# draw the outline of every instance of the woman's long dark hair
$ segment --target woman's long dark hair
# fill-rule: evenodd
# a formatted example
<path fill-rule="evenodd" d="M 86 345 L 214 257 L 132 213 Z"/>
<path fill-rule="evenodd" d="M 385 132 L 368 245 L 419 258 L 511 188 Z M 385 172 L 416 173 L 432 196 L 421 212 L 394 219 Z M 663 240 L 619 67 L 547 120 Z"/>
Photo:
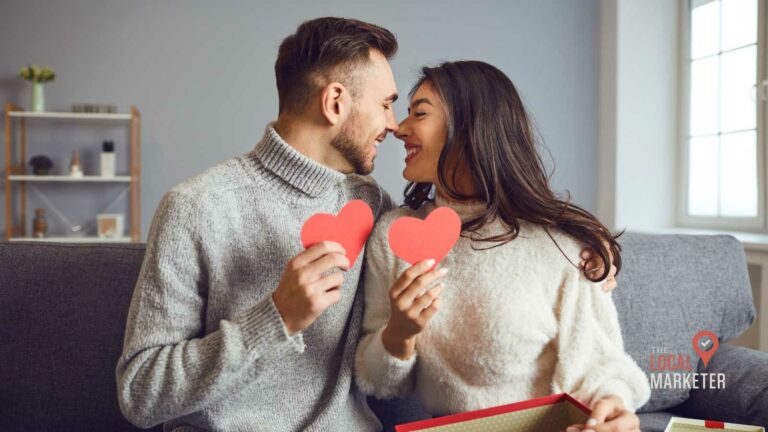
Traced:
<path fill-rule="evenodd" d="M 471 237 L 477 241 L 498 242 L 495 247 L 515 239 L 520 231 L 520 219 L 547 228 L 557 228 L 589 246 L 599 254 L 605 264 L 612 262 L 620 271 L 621 267 L 620 247 L 614 235 L 591 213 L 570 202 L 570 197 L 561 200 L 550 188 L 547 173 L 536 148 L 533 131 L 523 104 L 513 83 L 503 72 L 491 65 L 477 61 L 444 62 L 436 67 L 424 67 L 420 78 L 410 92 L 411 97 L 424 82 L 430 83 L 441 98 L 447 110 L 447 139 L 438 161 L 438 177 L 442 190 L 453 200 L 481 200 L 487 203 L 486 211 L 462 224 L 462 233 L 475 233 L 485 224 L 499 218 L 510 229 L 505 233 L 485 238 Z M 433 187 L 431 183 L 410 183 L 405 190 L 405 205 L 415 209 L 430 199 Z M 468 168 L 476 195 L 466 195 L 456 189 L 456 174 L 462 162 Z M 592 282 L 602 281 L 609 275 L 609 264 L 603 266 L 603 273 L 597 276 L 585 274 Z M 447 178 L 447 172 L 452 172 L 451 179 Z"/>

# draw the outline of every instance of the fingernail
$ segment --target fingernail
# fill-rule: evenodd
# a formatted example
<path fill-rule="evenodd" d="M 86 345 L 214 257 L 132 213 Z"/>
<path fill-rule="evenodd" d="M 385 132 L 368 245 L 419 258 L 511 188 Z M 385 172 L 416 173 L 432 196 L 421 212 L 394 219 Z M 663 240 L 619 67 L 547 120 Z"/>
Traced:
<path fill-rule="evenodd" d="M 594 432 L 594 430 L 592 429 L 586 429 L 581 432 Z"/>
<path fill-rule="evenodd" d="M 435 260 L 433 259 L 429 259 L 427 260 L 426 261 L 426 265 L 430 266 L 430 267 L 434 265 L 435 264 Z"/>
<path fill-rule="evenodd" d="M 566 430 L 566 432 L 579 432 L 579 429 L 575 427 L 568 427 Z"/>
<path fill-rule="evenodd" d="M 447 268 L 440 268 L 439 270 L 439 274 L 443 275 L 447 274 L 448 270 Z"/>
<path fill-rule="evenodd" d="M 598 421 L 595 419 L 589 419 L 586 424 L 588 426 L 594 426 L 598 424 Z"/>

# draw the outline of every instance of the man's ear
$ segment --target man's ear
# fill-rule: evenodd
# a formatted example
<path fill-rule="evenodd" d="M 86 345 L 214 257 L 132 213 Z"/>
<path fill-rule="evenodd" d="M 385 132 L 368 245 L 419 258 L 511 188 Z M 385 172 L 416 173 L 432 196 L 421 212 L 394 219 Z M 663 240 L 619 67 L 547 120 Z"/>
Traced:
<path fill-rule="evenodd" d="M 343 84 L 336 82 L 331 82 L 322 90 L 321 97 L 321 111 L 326 120 L 332 125 L 336 125 L 342 122 L 348 114 L 349 109 L 348 105 L 351 100 L 349 93 Z"/>

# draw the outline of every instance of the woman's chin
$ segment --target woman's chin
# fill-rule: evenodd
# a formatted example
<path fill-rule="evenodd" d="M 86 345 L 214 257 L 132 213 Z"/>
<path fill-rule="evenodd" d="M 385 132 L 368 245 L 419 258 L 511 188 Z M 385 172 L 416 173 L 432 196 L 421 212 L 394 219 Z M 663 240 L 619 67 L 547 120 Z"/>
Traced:
<path fill-rule="evenodd" d="M 419 178 L 421 177 L 419 176 L 414 174 L 413 170 L 410 167 L 406 166 L 402 174 L 403 176 L 407 181 L 416 183 L 420 182 Z"/>

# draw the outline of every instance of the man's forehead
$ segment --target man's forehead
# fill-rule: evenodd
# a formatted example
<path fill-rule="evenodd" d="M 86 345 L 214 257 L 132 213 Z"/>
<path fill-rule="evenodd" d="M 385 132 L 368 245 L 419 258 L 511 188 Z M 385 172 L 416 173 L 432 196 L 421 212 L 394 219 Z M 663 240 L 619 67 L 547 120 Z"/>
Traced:
<path fill-rule="evenodd" d="M 372 66 L 368 72 L 368 84 L 375 86 L 380 98 L 394 101 L 397 97 L 397 88 L 391 66 L 389 62 L 382 54 L 377 51 L 371 51 L 371 58 Z"/>

